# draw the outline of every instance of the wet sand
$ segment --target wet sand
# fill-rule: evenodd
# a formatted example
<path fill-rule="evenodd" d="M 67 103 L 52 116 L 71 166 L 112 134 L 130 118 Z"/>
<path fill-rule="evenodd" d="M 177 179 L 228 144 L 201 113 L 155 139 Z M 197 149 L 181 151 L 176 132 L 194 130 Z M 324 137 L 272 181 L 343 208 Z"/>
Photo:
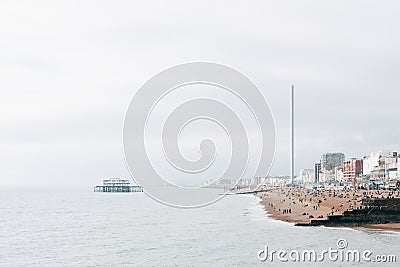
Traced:
<path fill-rule="evenodd" d="M 311 219 L 315 220 L 317 219 L 326 220 L 328 214 L 341 214 L 347 210 L 361 208 L 361 201 L 363 197 L 378 198 L 385 198 L 389 196 L 399 197 L 399 192 L 382 191 L 372 190 L 353 191 L 347 190 L 332 190 L 326 189 L 320 190 L 316 190 L 300 188 L 274 188 L 267 192 L 262 192 L 257 194 L 265 208 L 272 218 L 292 223 L 308 223 Z M 400 230 L 400 224 L 385 224 L 367 225 L 368 228 L 394 230 Z"/>
<path fill-rule="evenodd" d="M 364 226 L 364 228 L 378 229 L 387 230 L 391 230 L 400 231 L 400 223 L 394 223 L 392 224 L 373 224 Z"/>

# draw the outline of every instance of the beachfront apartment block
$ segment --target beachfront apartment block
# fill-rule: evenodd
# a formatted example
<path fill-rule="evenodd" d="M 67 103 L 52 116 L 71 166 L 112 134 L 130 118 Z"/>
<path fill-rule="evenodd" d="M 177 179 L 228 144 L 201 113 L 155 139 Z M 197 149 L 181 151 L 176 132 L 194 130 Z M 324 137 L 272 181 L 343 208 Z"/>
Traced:
<path fill-rule="evenodd" d="M 335 170 L 335 181 L 336 181 L 340 182 L 344 180 L 344 178 L 343 167 L 336 167 Z"/>
<path fill-rule="evenodd" d="M 326 153 L 322 155 L 321 160 L 321 167 L 322 171 L 327 170 L 335 170 L 336 167 L 340 167 L 343 166 L 343 162 L 345 161 L 345 157 L 344 153 Z"/>
<path fill-rule="evenodd" d="M 362 177 L 363 171 L 363 160 L 361 159 L 352 158 L 343 162 L 343 179 L 346 181 L 355 183 L 356 179 Z"/>

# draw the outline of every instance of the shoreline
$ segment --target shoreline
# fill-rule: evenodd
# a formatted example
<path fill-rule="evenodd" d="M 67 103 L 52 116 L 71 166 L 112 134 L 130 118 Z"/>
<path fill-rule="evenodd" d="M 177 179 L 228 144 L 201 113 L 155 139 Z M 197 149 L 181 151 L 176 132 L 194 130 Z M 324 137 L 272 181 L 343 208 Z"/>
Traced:
<path fill-rule="evenodd" d="M 302 188 L 273 188 L 268 191 L 256 193 L 255 196 L 259 198 L 261 203 L 264 207 L 264 209 L 272 219 L 290 223 L 308 223 L 312 220 L 326 220 L 328 214 L 343 214 L 345 210 L 357 209 L 361 207 L 361 200 L 364 196 L 368 196 L 372 198 L 385 198 L 393 193 L 389 191 L 367 190 L 360 191 L 318 190 L 320 191 Z M 370 224 L 359 226 L 338 226 L 349 228 L 359 228 L 359 227 L 371 229 L 389 230 L 400 231 L 400 223 L 388 223 L 386 224 Z M 398 195 L 397 191 L 395 194 Z"/>

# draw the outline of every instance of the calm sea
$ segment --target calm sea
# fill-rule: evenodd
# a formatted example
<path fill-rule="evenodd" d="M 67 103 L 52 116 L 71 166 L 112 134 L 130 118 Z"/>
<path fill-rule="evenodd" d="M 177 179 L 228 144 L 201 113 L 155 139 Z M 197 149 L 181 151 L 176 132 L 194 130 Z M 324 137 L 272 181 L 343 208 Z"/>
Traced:
<path fill-rule="evenodd" d="M 281 262 L 259 262 L 257 252 L 267 246 L 274 250 L 296 250 L 312 249 L 319 251 L 332 247 L 337 248 L 336 242 L 340 238 L 346 239 L 349 249 L 370 250 L 375 254 L 390 254 L 397 255 L 397 261 L 400 262 L 400 232 L 361 229 L 302 228 L 268 218 L 258 200 L 252 196 L 228 196 L 215 204 L 201 209 L 185 210 L 167 207 L 154 201 L 142 193 L 122 194 L 65 191 L 61 192 L 41 190 L 8 190 L 2 189 L 0 193 L 0 266 L 120 266 L 124 265 L 143 266 L 279 266 Z M 370 266 L 397 266 L 398 263 L 387 263 L 383 264 L 371 263 Z M 327 261 L 325 265 L 348 266 L 346 262 L 334 263 Z M 294 266 L 305 266 L 310 264 L 298 264 Z M 361 266 L 361 262 L 351 264 Z M 294 265 L 287 262 L 284 266 Z"/>

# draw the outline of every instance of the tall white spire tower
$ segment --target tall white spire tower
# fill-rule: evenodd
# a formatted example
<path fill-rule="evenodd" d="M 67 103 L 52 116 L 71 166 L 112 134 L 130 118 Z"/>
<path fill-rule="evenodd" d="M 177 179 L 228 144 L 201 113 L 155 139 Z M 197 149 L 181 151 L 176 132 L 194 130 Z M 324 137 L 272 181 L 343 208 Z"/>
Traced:
<path fill-rule="evenodd" d="M 292 186 L 294 183 L 294 171 L 295 173 L 294 166 L 294 85 L 292 85 L 291 88 L 291 115 L 290 119 L 291 127 L 291 149 L 291 180 Z"/>

